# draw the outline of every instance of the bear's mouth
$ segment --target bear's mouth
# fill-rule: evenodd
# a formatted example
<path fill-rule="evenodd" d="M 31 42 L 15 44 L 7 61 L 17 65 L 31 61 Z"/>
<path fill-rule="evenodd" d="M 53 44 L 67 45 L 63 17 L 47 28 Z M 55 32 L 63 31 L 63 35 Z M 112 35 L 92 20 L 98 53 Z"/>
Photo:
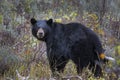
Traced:
<path fill-rule="evenodd" d="M 40 28 L 37 33 L 37 37 L 39 38 L 43 38 L 45 35 L 45 33 L 43 29 L 41 28 Z"/>

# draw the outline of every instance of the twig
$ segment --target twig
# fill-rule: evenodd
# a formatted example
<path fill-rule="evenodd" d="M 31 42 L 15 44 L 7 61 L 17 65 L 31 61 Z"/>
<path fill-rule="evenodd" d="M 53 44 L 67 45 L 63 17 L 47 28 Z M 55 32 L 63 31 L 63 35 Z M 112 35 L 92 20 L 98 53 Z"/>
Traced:
<path fill-rule="evenodd" d="M 23 76 L 22 77 L 18 71 L 17 69 L 16 71 L 18 78 L 18 80 L 28 80 L 30 76 L 29 74 L 27 77 Z"/>

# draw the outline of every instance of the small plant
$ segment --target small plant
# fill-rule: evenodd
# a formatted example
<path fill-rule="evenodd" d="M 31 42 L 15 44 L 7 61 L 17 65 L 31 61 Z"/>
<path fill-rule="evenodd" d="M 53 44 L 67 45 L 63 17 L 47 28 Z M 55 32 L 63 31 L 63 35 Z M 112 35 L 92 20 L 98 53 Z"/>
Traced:
<path fill-rule="evenodd" d="M 17 62 L 20 62 L 20 59 L 16 56 L 18 55 L 13 54 L 11 50 L 7 47 L 3 47 L 1 48 L 0 46 L 0 74 L 8 73 L 7 74 L 10 72 L 12 75 L 12 71 L 13 72 L 15 71 L 11 69 L 13 69 L 14 66 L 14 68 L 18 66 L 16 65 L 20 64 Z M 9 70 L 10 70 L 10 71 L 9 72 Z"/>

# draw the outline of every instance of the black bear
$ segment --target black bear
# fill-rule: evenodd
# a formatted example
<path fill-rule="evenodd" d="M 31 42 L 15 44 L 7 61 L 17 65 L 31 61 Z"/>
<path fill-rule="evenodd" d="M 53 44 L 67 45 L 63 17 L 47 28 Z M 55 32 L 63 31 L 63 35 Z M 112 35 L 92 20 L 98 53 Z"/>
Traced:
<path fill-rule="evenodd" d="M 71 60 L 75 63 L 77 70 L 77 71 L 79 75 L 82 71 L 84 67 L 88 67 L 89 64 L 89 69 L 93 70 L 95 76 L 101 76 L 102 72 L 101 66 L 98 64 L 96 64 L 96 60 L 98 62 L 103 59 L 105 58 L 104 51 L 102 47 L 101 43 L 97 35 L 90 29 L 83 25 L 79 23 L 72 23 L 64 24 L 55 22 L 54 23 L 52 19 L 46 20 L 37 20 L 33 18 L 31 20 L 32 28 L 32 32 L 33 36 L 34 36 L 39 40 L 46 42 L 47 50 L 47 55 L 51 70 L 54 74 L 55 71 L 62 72 L 63 72 L 65 66 L 68 61 Z"/>

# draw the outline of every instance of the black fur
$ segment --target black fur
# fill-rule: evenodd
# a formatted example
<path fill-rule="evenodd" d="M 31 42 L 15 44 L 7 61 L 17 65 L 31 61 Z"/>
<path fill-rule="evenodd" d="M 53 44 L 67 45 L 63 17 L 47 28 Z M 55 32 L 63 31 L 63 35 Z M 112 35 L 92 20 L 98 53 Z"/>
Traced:
<path fill-rule="evenodd" d="M 33 36 L 34 36 L 38 39 L 46 42 L 47 50 L 47 56 L 49 61 L 50 67 L 53 73 L 56 71 L 62 72 L 63 71 L 66 64 L 70 59 L 76 64 L 76 66 L 78 74 L 82 72 L 83 68 L 88 66 L 89 64 L 89 68 L 94 70 L 95 68 L 95 73 L 93 73 L 97 76 L 100 76 L 102 74 L 101 69 L 101 68 L 98 64 L 96 68 L 95 65 L 95 61 L 99 61 L 99 59 L 97 55 L 97 53 L 99 53 L 103 52 L 103 49 L 100 41 L 97 35 L 91 30 L 83 25 L 79 23 L 72 23 L 64 24 L 55 22 L 51 19 L 47 21 L 48 20 L 38 21 L 40 20 L 36 21 L 35 19 L 30 20 L 32 21 L 31 24 L 35 23 L 32 28 L 32 32 Z M 46 34 L 44 37 L 44 38 L 39 39 L 36 35 L 37 32 L 39 28 L 43 28 Z"/>

